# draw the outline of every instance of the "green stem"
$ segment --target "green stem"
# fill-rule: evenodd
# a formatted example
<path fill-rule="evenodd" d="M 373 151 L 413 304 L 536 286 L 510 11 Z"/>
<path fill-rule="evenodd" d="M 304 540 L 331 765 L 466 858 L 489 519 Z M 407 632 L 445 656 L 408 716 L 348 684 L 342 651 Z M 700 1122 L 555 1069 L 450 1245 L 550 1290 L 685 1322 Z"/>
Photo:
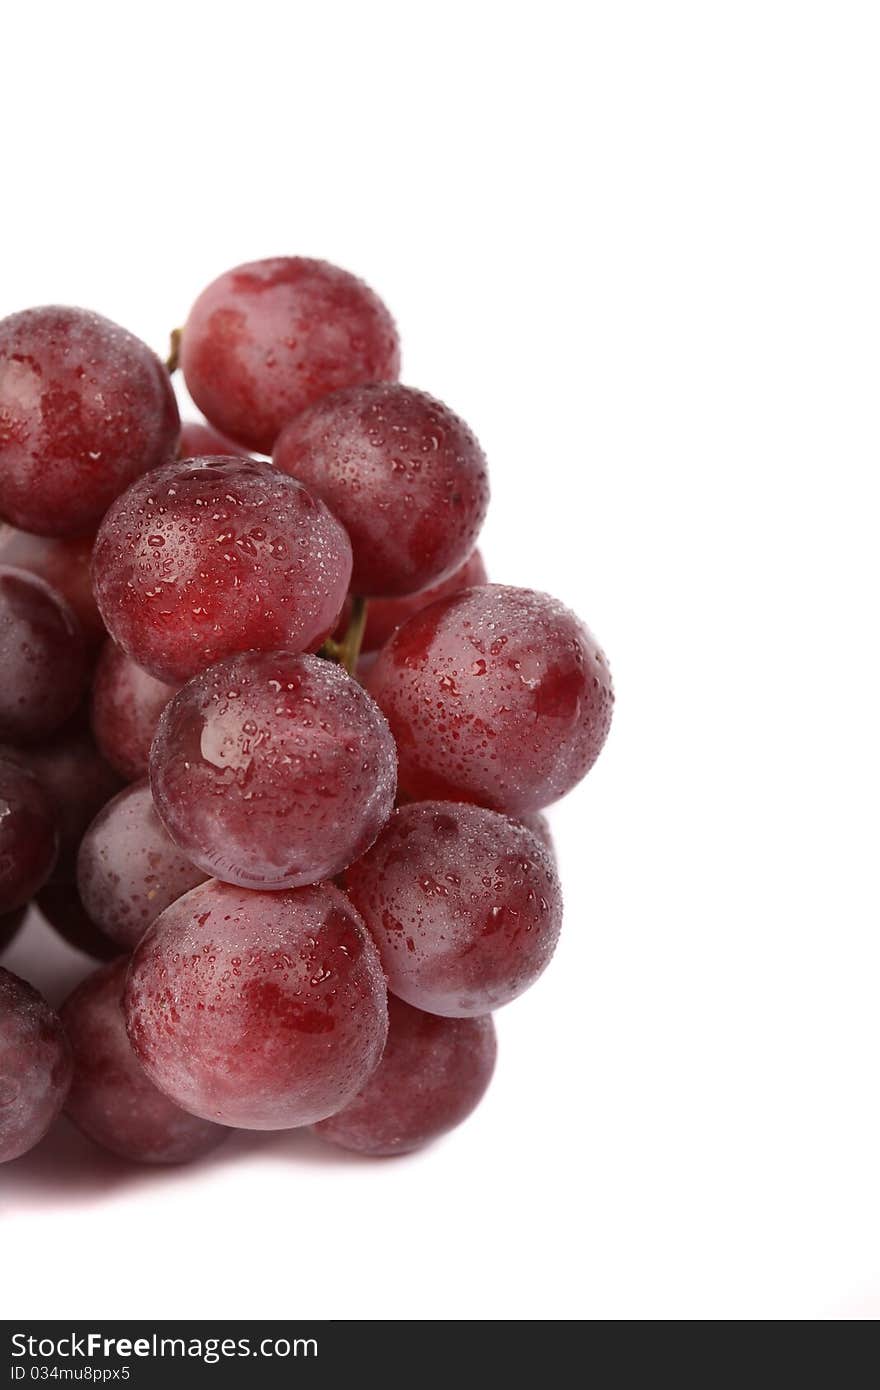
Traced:
<path fill-rule="evenodd" d="M 341 640 L 327 638 L 319 650 L 317 655 L 341 664 L 349 674 L 354 675 L 365 630 L 367 613 L 367 600 L 359 595 L 352 598 L 352 609 L 348 627 Z"/>

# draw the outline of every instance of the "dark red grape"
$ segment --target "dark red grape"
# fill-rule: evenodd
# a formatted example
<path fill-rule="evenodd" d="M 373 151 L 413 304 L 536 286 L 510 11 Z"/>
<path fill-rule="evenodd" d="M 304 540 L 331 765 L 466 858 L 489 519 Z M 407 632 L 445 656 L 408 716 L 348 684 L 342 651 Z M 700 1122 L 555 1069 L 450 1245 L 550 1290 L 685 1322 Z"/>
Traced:
<path fill-rule="evenodd" d="M 150 747 L 160 715 L 178 687 L 157 680 L 139 667 L 109 639 L 99 657 L 92 688 L 91 722 L 96 743 L 107 762 L 126 780 L 135 780 L 147 774 Z"/>
<path fill-rule="evenodd" d="M 91 921 L 124 950 L 132 950 L 158 915 L 181 895 L 205 880 L 208 876 L 190 862 L 168 836 L 155 811 L 148 781 L 144 779 L 125 788 L 98 813 L 85 835 L 79 849 L 77 879 L 80 898 Z"/>
<path fill-rule="evenodd" d="M 163 1164 L 187 1163 L 209 1152 L 227 1137 L 227 1129 L 183 1111 L 151 1083 L 134 1054 L 127 1036 L 122 1003 L 128 960 L 124 957 L 92 973 L 69 997 L 59 1012 L 73 1052 L 73 1079 L 64 1110 L 82 1132 L 99 1145 L 124 1158 L 141 1162 Z"/>
<path fill-rule="evenodd" d="M 89 917 L 82 904 L 75 884 L 49 882 L 36 896 L 36 904 L 43 918 L 71 948 L 96 960 L 107 961 L 117 958 L 121 953 L 121 948 L 96 927 Z"/>
<path fill-rule="evenodd" d="M 239 445 L 228 439 L 208 425 L 198 422 L 182 422 L 178 456 L 183 459 L 217 456 L 250 457 L 248 453 Z"/>
<path fill-rule="evenodd" d="M 496 584 L 464 590 L 436 602 L 407 620 L 384 646 L 366 681 L 387 717 L 398 746 L 400 787 L 412 799 L 433 797 L 476 802 L 517 816 L 540 809 L 572 790 L 595 762 L 609 730 L 614 700 L 607 660 L 590 632 L 574 614 L 548 595 Z"/>
<path fill-rule="evenodd" d="M 132 957 L 125 997 L 129 1038 L 150 1079 L 172 1099 L 192 1113 L 228 1125 L 253 1129 L 283 1129 L 313 1123 L 335 1112 L 355 1097 L 380 1060 L 387 1032 L 386 988 L 375 946 L 345 895 L 331 884 L 273 893 L 252 892 L 211 880 L 171 904 L 149 930 Z"/>
<path fill-rule="evenodd" d="M 15 1159 L 34 1147 L 43 1137 L 60 1111 L 69 1088 L 72 1068 L 70 1050 L 57 1015 L 31 985 L 0 967 L 0 1164 Z"/>
<path fill-rule="evenodd" d="M 25 570 L 42 578 L 66 600 L 78 621 L 89 648 L 93 649 L 105 639 L 106 633 L 93 594 L 90 570 L 92 543 L 91 537 L 67 539 L 40 536 L 21 531 L 5 524 L 0 524 L 0 564 Z"/>
<path fill-rule="evenodd" d="M 293 887 L 333 877 L 372 843 L 391 811 L 396 785 L 394 744 L 386 723 L 370 695 L 339 666 L 315 656 L 251 652 L 228 658 L 191 680 L 170 702 L 161 718 L 151 752 L 150 773 L 156 808 L 167 830 L 188 858 L 221 880 L 255 888 Z"/>
<path fill-rule="evenodd" d="M 92 534 L 108 506 L 136 477 L 175 456 L 179 431 L 179 415 L 168 373 L 158 358 L 140 340 L 101 316 L 78 308 L 51 306 L 23 311 L 0 321 L 0 515 L 24 530 L 53 537 Z"/>
<path fill-rule="evenodd" d="M 26 904 L 18 908 L 0 915 L 0 953 L 10 945 L 17 934 L 26 917 L 28 908 Z"/>
<path fill-rule="evenodd" d="M 9 912 L 25 904 L 46 881 L 54 865 L 58 850 L 58 834 L 55 816 L 49 797 L 35 777 L 14 763 L 0 759 L 0 913 Z"/>
<path fill-rule="evenodd" d="M 451 576 L 472 551 L 488 507 L 489 487 L 485 456 L 468 426 L 446 406 L 421 391 L 398 384 L 367 384 L 324 397 L 295 417 L 281 433 L 274 450 L 275 466 L 300 480 L 331 509 L 347 529 L 353 548 L 352 590 L 362 595 L 392 597 L 412 594 Z"/>
<path fill-rule="evenodd" d="M 424 1013 L 389 995 L 389 1033 L 382 1060 L 357 1097 L 341 1111 L 316 1125 L 315 1132 L 322 1138 L 344 1148 L 375 1157 L 409 1153 L 461 1124 L 479 1104 L 490 1082 L 496 1061 L 496 1036 L 492 1017 L 444 1018 Z"/>
<path fill-rule="evenodd" d="M 399 370 L 399 346 L 394 322 L 381 300 L 362 282 L 344 270 L 319 260 L 279 257 L 242 265 L 220 276 L 205 289 L 193 306 L 183 331 L 180 358 L 188 389 L 197 406 L 216 428 L 250 448 L 269 455 L 283 426 L 298 412 L 325 393 L 365 382 L 395 380 Z"/>
<path fill-rule="evenodd" d="M 86 649 L 82 632 L 68 604 L 53 588 L 32 573 L 0 564 L 0 667 L 3 677 L 0 687 L 0 739 L 22 742 L 39 739 L 54 732 L 74 712 L 84 692 L 88 677 Z"/>
<path fill-rule="evenodd" d="M 135 662 L 161 681 L 178 684 L 229 653 L 250 649 L 302 651 L 318 645 L 334 626 L 345 598 L 351 571 L 351 549 L 346 533 L 326 507 L 295 480 L 256 460 L 211 458 L 174 463 L 138 481 L 111 507 L 99 531 L 94 550 L 93 575 L 98 605 L 111 636 Z"/>
<path fill-rule="evenodd" d="M 70 882 L 75 878 L 77 852 L 82 836 L 100 809 L 121 788 L 120 778 L 102 757 L 85 722 L 76 717 L 52 739 L 26 748 L 0 744 L 0 756 L 33 773 L 48 794 L 59 829 L 59 850 L 57 863 L 52 875 L 53 881 Z"/>
<path fill-rule="evenodd" d="M 485 566 L 479 550 L 475 550 L 465 562 L 448 578 L 422 592 L 395 599 L 371 599 L 368 605 L 366 624 L 362 644 L 362 653 L 375 652 L 384 645 L 396 628 L 418 611 L 439 599 L 458 592 L 465 588 L 486 583 L 487 577 Z"/>
<path fill-rule="evenodd" d="M 485 1014 L 515 999 L 539 977 L 551 958 L 558 938 L 562 915 L 561 887 L 552 858 L 532 833 L 514 819 L 476 806 L 445 802 L 417 802 L 398 808 L 372 849 L 345 873 L 345 888 L 379 948 L 390 991 L 418 1009 L 449 1017 L 469 1017 Z"/>

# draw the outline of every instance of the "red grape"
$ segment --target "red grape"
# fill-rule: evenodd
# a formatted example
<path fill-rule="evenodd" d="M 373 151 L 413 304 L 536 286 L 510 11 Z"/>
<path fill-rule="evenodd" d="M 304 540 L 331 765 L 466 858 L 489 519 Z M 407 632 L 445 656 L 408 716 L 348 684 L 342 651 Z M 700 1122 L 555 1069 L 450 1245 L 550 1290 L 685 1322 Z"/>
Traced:
<path fill-rule="evenodd" d="M 492 1016 L 468 1018 L 441 1018 L 413 1008 L 391 995 L 388 1000 L 389 1020 L 388 1038 L 382 1060 L 358 1096 L 341 1111 L 316 1125 L 315 1132 L 326 1140 L 347 1149 L 374 1156 L 387 1156 L 409 1153 L 461 1124 L 480 1102 L 491 1080 L 496 1058 L 496 1036 Z"/>
<path fill-rule="evenodd" d="M 57 1015 L 31 985 L 0 967 L 0 1163 L 12 1160 L 27 1152 L 42 1139 L 61 1109 L 69 1087 L 72 1068 L 70 1050 Z"/>
<path fill-rule="evenodd" d="M 106 633 L 93 594 L 90 571 L 92 538 L 63 539 L 40 536 L 17 530 L 5 524 L 0 524 L 0 564 L 28 571 L 44 580 L 67 601 L 79 623 L 88 646 L 91 650 L 105 639 Z"/>
<path fill-rule="evenodd" d="M 129 1038 L 151 1081 L 191 1113 L 228 1125 L 254 1129 L 281 1129 L 305 1125 L 327 1117 L 353 1100 L 380 1060 L 387 1033 L 386 990 L 376 948 L 344 894 L 330 884 L 274 893 L 252 892 L 209 881 L 171 904 L 149 930 L 132 957 L 125 997 Z"/>
<path fill-rule="evenodd" d="M 333 511 L 349 532 L 353 553 L 352 589 L 362 595 L 392 597 L 411 594 L 448 578 L 472 551 L 488 507 L 489 489 L 485 457 L 471 430 L 449 408 L 421 391 L 398 384 L 367 384 L 322 398 L 291 420 L 279 438 L 273 454 L 276 467 L 300 480 Z"/>
<path fill-rule="evenodd" d="M 539 813 L 531 813 L 518 817 L 521 824 L 531 831 L 544 846 L 556 863 L 556 849 L 549 823 L 546 817 Z"/>
<path fill-rule="evenodd" d="M 394 744 L 385 720 L 369 694 L 339 666 L 314 656 L 251 652 L 228 658 L 191 680 L 170 702 L 160 720 L 149 763 L 155 807 L 170 834 L 188 858 L 219 879 L 244 886 L 275 889 L 298 886 L 334 876 L 371 844 L 391 813 L 396 784 Z"/>
<path fill-rule="evenodd" d="M 93 532 L 110 503 L 138 476 L 175 456 L 179 431 L 179 415 L 169 376 L 160 360 L 139 339 L 97 314 L 77 308 L 51 306 L 26 310 L 0 321 L 0 515 L 24 530 L 51 536 L 87 535 Z"/>
<path fill-rule="evenodd" d="M 122 1003 L 128 960 L 124 957 L 94 972 L 69 997 L 59 1012 L 73 1052 L 73 1079 L 64 1110 L 80 1130 L 97 1144 L 126 1159 L 149 1163 L 169 1164 L 189 1162 L 214 1149 L 227 1136 L 228 1130 L 183 1111 L 151 1083 L 134 1054 L 126 1032 Z"/>
<path fill-rule="evenodd" d="M 218 456 L 249 457 L 249 454 L 236 443 L 228 439 L 208 425 L 198 422 L 182 422 L 178 456 L 183 459 Z"/>
<path fill-rule="evenodd" d="M 45 920 L 71 948 L 96 960 L 107 961 L 117 958 L 121 953 L 121 948 L 95 926 L 87 914 L 74 884 L 49 882 L 36 896 L 35 900 L 40 913 Z"/>
<path fill-rule="evenodd" d="M 516 998 L 536 980 L 549 962 L 558 938 L 562 914 L 561 888 L 552 858 L 532 833 L 513 819 L 481 807 L 447 802 L 415 802 L 397 809 L 372 849 L 345 873 L 345 888 L 379 948 L 390 991 L 418 1009 L 449 1017 L 466 1017 L 485 1014 Z"/>
<path fill-rule="evenodd" d="M 479 550 L 474 550 L 470 556 L 454 573 L 444 580 L 419 593 L 395 599 L 371 599 L 368 605 L 366 624 L 361 649 L 364 654 L 374 652 L 384 645 L 396 628 L 418 611 L 439 599 L 469 587 L 485 584 L 487 580 L 486 568 Z"/>
<path fill-rule="evenodd" d="M 27 914 L 27 904 L 18 908 L 0 915 L 0 953 L 10 945 L 17 934 Z"/>
<path fill-rule="evenodd" d="M 190 395 L 213 426 L 250 448 L 269 455 L 283 426 L 304 407 L 326 393 L 363 382 L 395 380 L 399 370 L 399 346 L 394 322 L 383 303 L 367 286 L 346 271 L 320 260 L 278 257 L 242 265 L 220 276 L 203 291 L 190 312 L 182 337 L 180 360 Z"/>
<path fill-rule="evenodd" d="M 132 950 L 155 919 L 167 906 L 208 877 L 186 858 L 166 833 L 155 811 L 149 785 L 146 779 L 127 787 L 101 810 L 84 836 L 79 849 L 77 879 L 81 901 L 91 921 L 124 950 Z"/>
<path fill-rule="evenodd" d="M 0 756 L 33 773 L 48 795 L 58 824 L 60 838 L 58 859 L 52 881 L 72 881 L 75 876 L 77 854 L 82 836 L 99 810 L 120 788 L 120 779 L 101 756 L 86 725 L 75 718 L 53 738 L 39 745 L 22 749 L 0 744 Z"/>
<path fill-rule="evenodd" d="M 44 789 L 30 773 L 11 762 L 0 759 L 0 913 L 6 913 L 26 903 L 48 878 L 55 862 L 58 850 L 58 832 L 51 802 Z"/>
<path fill-rule="evenodd" d="M 96 743 L 109 764 L 126 780 L 135 780 L 147 774 L 150 747 L 160 715 L 178 687 L 157 680 L 139 667 L 109 639 L 101 652 L 93 680 L 91 718 Z"/>
<path fill-rule="evenodd" d="M 602 748 L 610 726 L 613 701 L 612 681 L 605 658 L 589 630 L 569 610 L 546 594 L 500 585 L 471 588 L 436 602 L 409 619 L 390 639 L 367 677 L 368 687 L 385 713 L 398 744 L 400 787 L 412 799 L 433 797 L 477 802 L 517 816 L 541 809 L 571 790 L 589 770 Z"/>
<path fill-rule="evenodd" d="M 110 509 L 100 529 L 94 550 L 93 575 L 99 608 L 112 637 L 135 662 L 162 682 L 181 682 L 230 653 L 249 649 L 302 651 L 318 645 L 334 625 L 343 604 L 351 572 L 351 550 L 347 534 L 321 501 L 313 498 L 302 485 L 258 460 L 211 458 L 174 463 L 138 481 Z"/>
<path fill-rule="evenodd" d="M 45 581 L 26 571 L 0 564 L 0 669 L 4 673 L 0 691 L 0 738 L 18 742 L 38 739 L 55 731 L 76 709 L 88 679 L 85 640 L 70 607 Z"/>

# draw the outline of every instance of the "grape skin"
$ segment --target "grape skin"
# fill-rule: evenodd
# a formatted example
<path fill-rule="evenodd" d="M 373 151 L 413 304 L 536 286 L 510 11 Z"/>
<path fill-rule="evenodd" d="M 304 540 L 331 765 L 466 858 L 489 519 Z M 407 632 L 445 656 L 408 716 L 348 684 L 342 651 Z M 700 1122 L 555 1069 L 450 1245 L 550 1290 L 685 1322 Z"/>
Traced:
<path fill-rule="evenodd" d="M 91 701 L 91 723 L 96 743 L 107 762 L 127 781 L 137 780 L 147 775 L 150 748 L 161 713 L 179 687 L 159 681 L 138 666 L 112 640 L 108 640 L 101 652 L 93 679 Z"/>
<path fill-rule="evenodd" d="M 205 458 L 174 463 L 141 479 L 111 507 L 98 533 L 93 558 L 93 577 L 99 609 L 114 641 L 139 665 L 160 681 L 177 685 L 229 653 L 251 649 L 303 651 L 317 646 L 334 626 L 345 599 L 351 572 L 351 549 L 347 534 L 325 506 L 294 480 L 255 459 Z"/>
<path fill-rule="evenodd" d="M 42 1139 L 61 1109 L 70 1084 L 72 1067 L 70 1050 L 57 1014 L 29 984 L 0 967 L 0 1163 L 8 1162 L 27 1152 Z"/>
<path fill-rule="evenodd" d="M 398 808 L 372 849 L 345 873 L 345 889 L 377 944 L 390 991 L 414 1007 L 446 1017 L 473 1017 L 488 1013 L 516 998 L 537 979 L 549 962 L 558 940 L 562 917 L 561 887 L 552 857 L 531 832 L 509 817 L 472 805 L 436 801 L 411 803 Z"/>
<path fill-rule="evenodd" d="M 313 1123 L 336 1112 L 355 1097 L 380 1060 L 387 1033 L 387 993 L 376 948 L 347 898 L 331 884 L 273 893 L 246 891 L 210 880 L 174 902 L 151 927 L 132 957 L 124 1003 L 129 1039 L 148 1076 L 170 1098 L 193 1114 L 238 1128 L 284 1129 Z"/>
<path fill-rule="evenodd" d="M 5 524 L 0 524 L 0 564 L 24 570 L 36 575 L 57 591 L 70 606 L 77 620 L 90 652 L 99 646 L 107 635 L 95 601 L 91 583 L 90 567 L 93 537 L 66 539 L 40 536 L 21 531 Z"/>
<path fill-rule="evenodd" d="M 207 875 L 191 863 L 168 836 L 155 811 L 148 780 L 130 784 L 101 810 L 82 840 L 78 854 L 77 881 L 80 899 L 90 920 L 124 951 L 132 950 L 158 915 L 181 895 L 205 880 Z"/>
<path fill-rule="evenodd" d="M 260 453 L 269 454 L 283 427 L 301 410 L 325 393 L 365 382 L 396 380 L 399 370 L 399 346 L 394 322 L 383 303 L 364 283 L 342 269 L 320 260 L 278 257 L 241 265 L 220 276 L 203 291 L 191 310 L 181 337 L 180 362 L 189 392 L 204 416 L 223 434 Z"/>
<path fill-rule="evenodd" d="M 51 802 L 35 777 L 11 762 L 0 759 L 0 913 L 5 914 L 25 904 L 46 881 L 54 865 L 58 850 L 58 834 Z"/>
<path fill-rule="evenodd" d="M 26 743 L 54 733 L 75 710 L 84 692 L 88 680 L 86 649 L 82 633 L 69 604 L 53 589 L 35 574 L 0 564 L 0 669 L 4 674 L 0 689 L 0 739 Z"/>
<path fill-rule="evenodd" d="M 398 746 L 400 788 L 408 797 L 472 801 L 517 816 L 540 810 L 571 790 L 594 764 L 609 732 L 614 693 L 607 661 L 591 633 L 575 615 L 548 595 L 510 586 L 488 585 L 465 590 L 429 605 L 396 630 L 367 675 L 367 686 L 387 717 Z"/>
<path fill-rule="evenodd" d="M 208 425 L 198 422 L 185 421 L 182 425 L 178 453 L 178 458 L 183 459 L 216 456 L 251 457 L 248 453 L 238 445 L 225 437 Z"/>
<path fill-rule="evenodd" d="M 485 456 L 469 427 L 445 405 L 421 391 L 398 384 L 369 384 L 326 396 L 296 416 L 281 433 L 274 450 L 274 466 L 300 480 L 333 511 L 348 531 L 354 555 L 352 589 L 363 596 L 396 597 L 416 593 L 449 577 L 472 551 L 488 508 L 489 488 Z"/>
<path fill-rule="evenodd" d="M 77 716 L 54 737 L 38 745 L 19 748 L 9 745 L 0 745 L 0 756 L 32 773 L 47 793 L 53 809 L 59 832 L 59 849 L 57 862 L 52 874 L 52 882 L 71 883 L 75 878 L 77 854 L 82 837 L 97 813 L 121 787 L 120 778 L 101 756 L 86 724 Z"/>
<path fill-rule="evenodd" d="M 366 623 L 361 650 L 363 654 L 377 652 L 389 639 L 397 627 L 414 614 L 439 599 L 458 592 L 465 588 L 485 584 L 487 580 L 485 565 L 479 550 L 474 550 L 465 562 L 446 579 L 417 594 L 394 599 L 371 599 L 368 605 Z"/>
<path fill-rule="evenodd" d="M 133 1053 L 127 1034 L 121 1005 L 129 959 L 123 957 L 93 973 L 71 994 L 59 1012 L 73 1052 L 73 1077 L 64 1112 L 89 1139 L 116 1155 L 132 1161 L 157 1164 L 187 1163 L 215 1149 L 229 1134 L 225 1128 L 189 1114 L 167 1098 L 150 1081 Z"/>
<path fill-rule="evenodd" d="M 252 652 L 225 659 L 192 680 L 171 700 L 160 720 L 150 756 L 150 776 L 156 809 L 168 832 L 188 858 L 215 877 L 244 886 L 275 889 L 302 885 L 333 877 L 372 843 L 392 811 L 396 786 L 396 751 L 387 724 L 371 697 L 342 668 L 318 657 Z"/>
<path fill-rule="evenodd" d="M 358 1096 L 344 1109 L 313 1127 L 321 1138 L 338 1146 L 371 1156 L 390 1156 L 412 1152 L 462 1123 L 474 1111 L 488 1088 L 495 1067 L 497 1046 L 492 1016 L 469 1018 L 442 1018 L 413 1008 L 389 994 L 389 1034 L 381 1062 Z"/>
<path fill-rule="evenodd" d="M 175 456 L 179 433 L 179 414 L 168 374 L 161 362 L 143 342 L 102 316 L 77 308 L 50 306 L 26 310 L 0 321 L 0 515 L 23 530 L 49 536 L 90 536 L 109 505 L 135 478 Z"/>

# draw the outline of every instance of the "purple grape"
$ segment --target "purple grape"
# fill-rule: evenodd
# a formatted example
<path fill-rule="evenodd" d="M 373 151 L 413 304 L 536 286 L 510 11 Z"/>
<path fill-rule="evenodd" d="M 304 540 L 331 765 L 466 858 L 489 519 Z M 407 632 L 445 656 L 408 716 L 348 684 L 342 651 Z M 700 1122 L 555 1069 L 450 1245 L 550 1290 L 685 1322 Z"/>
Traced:
<path fill-rule="evenodd" d="M 492 1016 L 468 1018 L 441 1018 L 413 1008 L 391 995 L 389 999 L 389 1032 L 382 1060 L 357 1097 L 339 1112 L 315 1126 L 315 1132 L 330 1143 L 371 1156 L 389 1156 L 411 1152 L 461 1124 L 479 1104 L 491 1080 L 496 1058 L 496 1037 Z"/>
<path fill-rule="evenodd" d="M 363 385 L 322 398 L 291 420 L 278 439 L 273 455 L 276 467 L 300 480 L 314 495 L 320 497 L 348 530 L 353 552 L 352 588 L 357 594 L 392 598 L 415 593 L 446 579 L 470 556 L 488 508 L 489 488 L 485 456 L 471 430 L 447 407 L 421 391 L 394 383 Z"/>
<path fill-rule="evenodd" d="M 70 1049 L 57 1015 L 31 985 L 0 967 L 0 1163 L 11 1161 L 34 1147 L 44 1136 L 62 1108 L 70 1083 L 72 1067 Z"/>
<path fill-rule="evenodd" d="M 314 656 L 251 652 L 228 658 L 191 680 L 164 710 L 153 744 L 149 769 L 156 809 L 170 835 L 190 861 L 224 881 L 255 888 L 293 887 L 333 877 L 372 843 L 393 808 L 395 788 L 395 750 L 385 721 L 371 697 L 340 667 Z"/>
<path fill-rule="evenodd" d="M 50 536 L 92 535 L 108 506 L 137 476 L 175 456 L 179 431 L 179 415 L 169 377 L 162 363 L 140 340 L 101 316 L 82 309 L 52 306 L 26 310 L 0 321 L 0 514 L 22 530 Z"/>
<path fill-rule="evenodd" d="M 157 679 L 169 683 L 182 682 L 223 657 L 242 650 L 306 650 L 318 646 L 335 625 L 346 595 L 351 572 L 351 547 L 345 531 L 329 511 L 300 484 L 260 460 L 206 458 L 175 463 L 155 471 L 133 485 L 108 511 L 95 542 L 93 577 L 99 609 L 113 639 L 137 663 Z"/>
<path fill-rule="evenodd" d="M 491 584 L 448 596 L 414 615 L 393 634 L 368 675 L 368 687 L 387 717 L 398 746 L 400 787 L 411 798 L 437 798 L 476 802 L 518 817 L 543 808 L 571 790 L 594 765 L 612 723 L 613 689 L 606 658 L 587 628 L 570 611 L 544 593 Z"/>
<path fill-rule="evenodd" d="M 189 861 L 169 837 L 156 813 L 147 779 L 127 786 L 100 811 L 82 840 L 79 851 L 77 877 L 80 898 L 89 919 L 124 951 L 133 950 L 146 930 L 165 908 L 208 876 Z"/>
<path fill-rule="evenodd" d="M 191 1115 L 173 1103 L 151 1083 L 134 1054 L 127 1036 L 122 1003 L 128 960 L 124 957 L 92 973 L 69 997 L 59 1012 L 73 1052 L 73 1079 L 64 1110 L 82 1132 L 99 1145 L 124 1158 L 144 1163 L 173 1164 L 189 1162 L 211 1151 L 227 1137 L 228 1129 Z"/>
<path fill-rule="evenodd" d="M 561 888 L 553 860 L 539 840 L 519 822 L 493 811 L 466 804 L 425 802 L 399 806 L 372 849 L 345 873 L 345 888 L 378 946 L 390 991 L 418 1009 L 449 1017 L 471 1017 L 485 1014 L 515 999 L 539 977 L 555 950 L 562 919 Z"/>
<path fill-rule="evenodd" d="M 344 894 L 330 884 L 273 893 L 246 891 L 211 880 L 172 903 L 149 930 L 132 957 L 125 998 L 128 1033 L 137 1056 L 151 1080 L 175 1102 L 198 1116 L 231 1126 L 255 1129 L 281 1129 L 306 1125 L 329 1116 L 354 1098 L 380 1060 L 387 1033 L 386 989 L 376 948 Z"/>
<path fill-rule="evenodd" d="M 129 782 L 147 775 L 150 747 L 161 712 L 179 687 L 160 682 L 139 667 L 112 641 L 108 640 L 101 652 L 93 680 L 91 713 L 92 727 L 97 744 L 107 762 Z"/>

